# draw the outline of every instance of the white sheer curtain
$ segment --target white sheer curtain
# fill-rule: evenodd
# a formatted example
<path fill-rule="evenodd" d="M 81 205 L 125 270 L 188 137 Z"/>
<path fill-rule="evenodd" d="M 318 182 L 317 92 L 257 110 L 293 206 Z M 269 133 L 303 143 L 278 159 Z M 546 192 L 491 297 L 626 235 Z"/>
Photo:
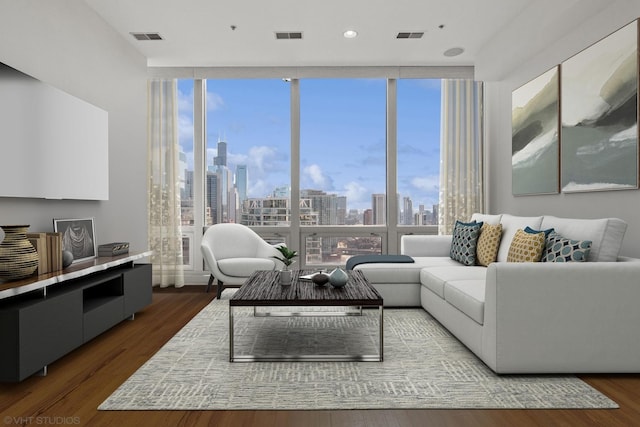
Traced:
<path fill-rule="evenodd" d="M 456 220 L 468 220 L 474 212 L 483 212 L 484 205 L 483 184 L 483 153 L 482 100 L 483 88 L 482 83 L 469 80 L 442 80 L 440 188 L 439 207 L 439 234 L 451 234 Z"/>
<path fill-rule="evenodd" d="M 182 246 L 180 193 L 179 170 L 179 152 L 177 134 L 177 80 L 150 80 L 148 84 L 148 169 L 149 186 L 148 193 L 148 229 L 149 247 L 153 252 L 152 259 L 153 285 L 182 287 L 184 284 Z"/>

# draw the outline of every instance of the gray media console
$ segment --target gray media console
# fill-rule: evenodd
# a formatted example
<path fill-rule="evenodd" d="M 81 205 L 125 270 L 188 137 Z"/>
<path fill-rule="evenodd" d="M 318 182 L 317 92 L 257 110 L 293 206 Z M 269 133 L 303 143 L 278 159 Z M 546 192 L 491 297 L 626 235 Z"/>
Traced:
<path fill-rule="evenodd" d="M 0 299 L 0 382 L 20 381 L 36 373 L 46 374 L 46 366 L 105 331 L 126 319 L 132 319 L 135 313 L 150 304 L 152 299 L 151 264 L 134 264 L 131 260 L 123 263 L 107 263 L 96 270 L 94 266 L 76 271 L 68 280 L 62 274 L 47 281 L 41 286 Z"/>

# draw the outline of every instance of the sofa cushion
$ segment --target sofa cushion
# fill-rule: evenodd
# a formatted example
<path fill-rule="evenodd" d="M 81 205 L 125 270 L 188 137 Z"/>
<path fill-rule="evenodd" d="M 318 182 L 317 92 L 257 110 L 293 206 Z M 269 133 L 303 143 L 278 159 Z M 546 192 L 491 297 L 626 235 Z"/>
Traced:
<path fill-rule="evenodd" d="M 461 264 L 447 256 L 441 257 L 413 257 L 414 263 L 380 263 L 360 264 L 354 267 L 354 270 L 361 270 L 369 282 L 373 284 L 384 283 L 382 284 L 397 283 L 412 283 L 416 284 L 420 283 L 420 272 L 423 267 L 446 266 L 463 269 Z"/>
<path fill-rule="evenodd" d="M 498 252 L 497 261 L 500 262 L 506 262 L 512 240 L 517 230 L 520 229 L 524 230 L 524 228 L 528 226 L 534 229 L 540 229 L 543 217 L 525 217 L 515 216 L 507 214 L 503 214 L 501 217 L 501 223 L 503 228 L 503 232 L 500 247 Z"/>
<path fill-rule="evenodd" d="M 478 265 L 486 266 L 496 261 L 499 247 L 502 235 L 502 225 L 500 224 L 492 225 L 485 222 L 481 228 L 476 250 L 477 256 L 476 260 Z"/>
<path fill-rule="evenodd" d="M 554 232 L 553 232 L 546 238 L 545 248 L 542 259 L 542 262 L 582 262 L 586 261 L 589 254 L 592 242 L 584 240 L 574 240 L 568 239 Z"/>
<path fill-rule="evenodd" d="M 276 266 L 275 260 L 264 258 L 228 258 L 226 259 L 217 260 L 218 267 L 223 274 L 234 277 L 248 277 L 253 271 L 262 270 L 274 270 Z"/>
<path fill-rule="evenodd" d="M 420 272 L 420 283 L 443 299 L 445 298 L 444 291 L 445 284 L 450 281 L 471 280 L 485 280 L 487 268 L 479 266 L 465 267 L 466 268 L 447 266 L 441 266 L 439 267 L 431 267 L 423 268 Z"/>
<path fill-rule="evenodd" d="M 627 226 L 626 222 L 617 218 L 589 219 L 576 219 L 562 218 L 551 216 L 545 216 L 542 222 L 542 228 L 554 228 L 556 232 L 566 238 L 574 240 L 590 240 L 592 244 L 590 252 L 586 261 L 616 262 L 617 260 Z"/>
<path fill-rule="evenodd" d="M 474 221 L 473 223 L 464 223 L 460 221 L 456 221 L 453 232 L 452 243 L 450 253 L 451 258 L 465 265 L 470 266 L 475 264 L 476 258 L 476 250 L 477 242 L 482 224 Z"/>
<path fill-rule="evenodd" d="M 500 223 L 500 221 L 502 217 L 502 214 L 493 215 L 477 213 L 474 213 L 471 218 L 472 221 L 487 223 L 493 225 L 501 224 Z"/>
<path fill-rule="evenodd" d="M 541 232 L 534 234 L 525 232 L 524 230 L 519 229 L 514 236 L 511 243 L 507 259 L 507 262 L 540 262 L 545 246 L 545 233 L 541 231 Z"/>
<path fill-rule="evenodd" d="M 450 304 L 478 323 L 482 325 L 484 321 L 485 282 L 484 278 L 479 280 L 462 280 L 450 281 L 445 284 L 444 291 L 445 300 Z"/>

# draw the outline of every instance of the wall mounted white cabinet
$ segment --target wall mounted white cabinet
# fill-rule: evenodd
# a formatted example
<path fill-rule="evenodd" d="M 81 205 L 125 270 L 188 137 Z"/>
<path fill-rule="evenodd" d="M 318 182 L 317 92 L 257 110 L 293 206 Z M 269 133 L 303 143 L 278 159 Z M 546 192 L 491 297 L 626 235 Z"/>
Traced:
<path fill-rule="evenodd" d="M 101 109 L 10 67 L 0 63 L 0 197 L 18 197 L 93 200 L 109 200 L 108 124 L 108 113 Z"/>

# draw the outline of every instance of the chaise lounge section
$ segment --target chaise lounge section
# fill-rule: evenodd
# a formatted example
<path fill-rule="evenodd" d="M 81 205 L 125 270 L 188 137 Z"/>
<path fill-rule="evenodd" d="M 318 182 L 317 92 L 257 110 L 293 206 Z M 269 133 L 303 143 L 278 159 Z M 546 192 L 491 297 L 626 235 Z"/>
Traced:
<path fill-rule="evenodd" d="M 386 306 L 422 306 L 496 373 L 603 373 L 640 372 L 640 343 L 636 331 L 640 321 L 640 259 L 618 256 L 627 224 L 616 218 L 592 219 L 573 219 L 550 216 L 530 217 L 474 214 L 471 220 L 494 225 L 501 224 L 502 230 L 496 261 L 485 266 L 466 265 L 451 258 L 452 236 L 405 235 L 401 242 L 401 253 L 413 257 L 414 263 L 365 263 L 356 266 L 382 295 Z M 517 231 L 528 227 L 536 231 L 553 230 L 565 238 L 592 242 L 585 262 L 507 262 L 511 245 Z"/>

